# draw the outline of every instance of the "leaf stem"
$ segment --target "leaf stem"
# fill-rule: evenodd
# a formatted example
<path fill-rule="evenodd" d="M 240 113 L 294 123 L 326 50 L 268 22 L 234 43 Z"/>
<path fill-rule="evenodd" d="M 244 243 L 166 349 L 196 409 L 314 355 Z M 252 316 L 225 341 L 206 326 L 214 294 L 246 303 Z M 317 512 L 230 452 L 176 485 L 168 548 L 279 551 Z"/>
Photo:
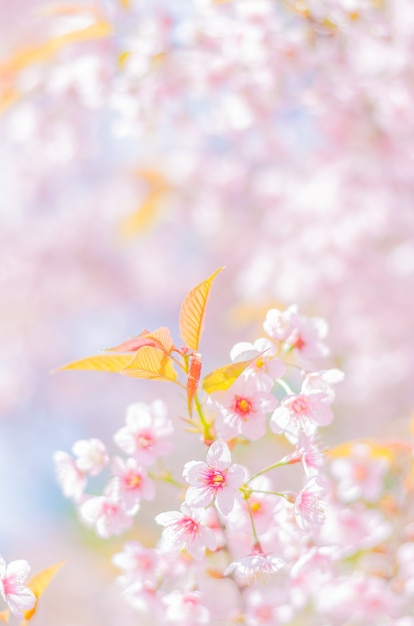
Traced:
<path fill-rule="evenodd" d="M 253 480 L 259 476 L 260 476 L 278 467 L 281 467 L 290 464 L 283 459 L 276 463 L 269 466 L 258 472 L 246 481 L 246 484 L 250 483 Z"/>

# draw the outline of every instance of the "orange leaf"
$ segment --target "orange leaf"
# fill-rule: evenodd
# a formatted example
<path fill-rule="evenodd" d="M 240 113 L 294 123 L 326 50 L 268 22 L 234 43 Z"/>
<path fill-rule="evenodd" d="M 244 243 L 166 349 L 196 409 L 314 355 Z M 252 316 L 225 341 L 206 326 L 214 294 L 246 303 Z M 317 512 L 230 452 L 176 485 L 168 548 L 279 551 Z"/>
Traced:
<path fill-rule="evenodd" d="M 179 323 L 181 336 L 188 348 L 192 350 L 197 351 L 204 324 L 204 318 L 207 301 L 212 283 L 217 274 L 225 268 L 221 267 L 214 272 L 209 278 L 201 282 L 189 292 L 183 302 L 180 313 Z"/>
<path fill-rule="evenodd" d="M 190 364 L 188 373 L 187 384 L 187 391 L 188 411 L 190 415 L 191 415 L 194 396 L 197 390 L 199 381 L 200 379 L 202 362 L 200 353 L 194 353 L 190 358 Z"/>
<path fill-rule="evenodd" d="M 242 373 L 247 367 L 257 360 L 258 355 L 252 358 L 247 360 L 229 364 L 215 370 L 206 376 L 203 381 L 202 387 L 208 394 L 216 391 L 228 389 Z"/>
<path fill-rule="evenodd" d="M 166 353 L 170 353 L 174 346 L 173 340 L 172 340 L 169 329 L 166 327 L 161 327 L 148 333 L 148 337 L 152 338 L 159 342 L 160 346 Z"/>
<path fill-rule="evenodd" d="M 138 350 L 129 365 L 122 371 L 123 375 L 146 379 L 151 379 L 166 380 L 174 382 L 178 379 L 171 359 L 166 355 L 164 351 L 158 349 L 150 346 L 145 346 Z"/>
<path fill-rule="evenodd" d="M 124 342 L 113 348 L 109 348 L 108 351 L 125 352 L 135 352 L 145 346 L 150 346 L 159 348 L 169 354 L 174 345 L 168 328 L 164 327 L 160 327 L 154 331 L 143 330 L 137 337 L 134 337 Z"/>
<path fill-rule="evenodd" d="M 37 601 L 34 607 L 30 610 L 24 612 L 25 621 L 20 625 L 23 626 L 33 618 L 37 610 L 39 598 L 41 597 L 49 585 L 54 576 L 64 563 L 64 560 L 38 573 L 29 581 L 28 586 L 32 591 L 36 597 Z"/>
<path fill-rule="evenodd" d="M 60 367 L 53 371 L 72 370 L 87 370 L 122 373 L 132 361 L 132 355 L 123 355 L 101 354 L 74 361 L 66 365 Z"/>

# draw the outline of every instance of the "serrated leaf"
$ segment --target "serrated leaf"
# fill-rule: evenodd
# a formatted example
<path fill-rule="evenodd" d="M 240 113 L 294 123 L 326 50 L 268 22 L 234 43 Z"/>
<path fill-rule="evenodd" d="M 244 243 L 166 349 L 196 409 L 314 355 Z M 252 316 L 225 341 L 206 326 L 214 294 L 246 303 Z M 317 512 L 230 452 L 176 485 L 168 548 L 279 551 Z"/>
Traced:
<path fill-rule="evenodd" d="M 49 585 L 52 579 L 64 563 L 64 560 L 38 573 L 29 581 L 28 586 L 35 595 L 37 600 L 35 605 L 31 610 L 23 612 L 25 620 L 20 626 L 23 626 L 29 622 L 33 617 L 37 610 L 39 598 L 41 597 Z"/>
<path fill-rule="evenodd" d="M 179 320 L 180 334 L 187 347 L 197 352 L 200 339 L 204 326 L 204 319 L 206 306 L 212 283 L 217 274 L 225 268 L 221 267 L 214 272 L 210 277 L 197 285 L 189 292 L 184 300 L 181 308 Z"/>
<path fill-rule="evenodd" d="M 131 354 L 126 355 L 110 354 L 102 354 L 100 355 L 96 355 L 77 360 L 58 368 L 53 371 L 74 370 L 85 370 L 122 373 L 132 361 L 133 357 Z"/>
<path fill-rule="evenodd" d="M 190 364 L 188 372 L 187 383 L 187 395 L 188 411 L 191 416 L 192 409 L 192 405 L 194 398 L 195 394 L 197 390 L 200 378 L 201 372 L 202 362 L 200 353 L 194 353 L 190 358 Z"/>
<path fill-rule="evenodd" d="M 215 370 L 209 374 L 203 379 L 202 388 L 208 393 L 228 389 L 237 379 L 247 367 L 257 360 L 258 355 L 254 355 L 256 356 L 250 359 L 229 364 Z"/>
<path fill-rule="evenodd" d="M 136 337 L 134 337 L 124 342 L 113 348 L 106 349 L 109 351 L 124 352 L 135 352 L 145 346 L 150 346 L 159 348 L 169 354 L 174 346 L 173 340 L 172 340 L 169 329 L 166 327 L 161 327 L 153 331 L 144 330 Z"/>
<path fill-rule="evenodd" d="M 137 352 L 126 368 L 122 372 L 124 375 L 138 378 L 164 380 L 175 382 L 178 378 L 171 358 L 166 355 L 164 351 L 148 346 L 144 346 Z"/>

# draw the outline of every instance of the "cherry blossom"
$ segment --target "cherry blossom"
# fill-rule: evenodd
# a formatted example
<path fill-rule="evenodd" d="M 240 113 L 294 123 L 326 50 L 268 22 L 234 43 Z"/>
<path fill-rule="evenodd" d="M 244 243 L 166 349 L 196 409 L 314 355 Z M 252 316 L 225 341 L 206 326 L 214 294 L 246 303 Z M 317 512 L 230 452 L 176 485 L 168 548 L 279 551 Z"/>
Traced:
<path fill-rule="evenodd" d="M 344 373 L 338 369 L 330 369 L 316 372 L 310 372 L 305 377 L 302 386 L 302 391 L 306 394 L 314 392 L 320 392 L 324 393 L 334 400 L 335 396 L 335 390 L 332 386 L 344 380 Z"/>
<path fill-rule="evenodd" d="M 270 392 L 261 390 L 254 376 L 240 376 L 227 391 L 216 392 L 215 397 L 219 412 L 217 427 L 222 436 L 229 438 L 238 434 L 244 435 L 248 439 L 255 440 L 259 439 L 266 433 L 266 415 L 273 410 L 277 403 L 276 399 Z"/>
<path fill-rule="evenodd" d="M 108 461 L 108 456 L 105 445 L 99 439 L 93 438 L 88 440 L 78 440 L 72 447 L 72 451 L 77 458 L 76 463 L 77 467 L 83 472 L 85 472 L 93 476 L 99 474 Z"/>
<path fill-rule="evenodd" d="M 148 475 L 144 466 L 140 466 L 134 458 L 128 458 L 125 460 L 119 457 L 114 457 L 111 461 L 111 470 L 115 477 L 110 482 L 110 490 L 117 495 L 125 508 L 125 511 L 135 510 L 141 499 L 148 500 L 152 500 L 155 495 L 155 484 Z"/>
<path fill-rule="evenodd" d="M 286 589 L 283 589 L 278 580 L 277 586 L 262 585 L 258 587 L 246 590 L 246 610 L 245 614 L 247 626 L 277 626 L 291 623 L 295 615 L 295 609 L 288 596 Z"/>
<path fill-rule="evenodd" d="M 139 510 L 139 503 L 136 502 L 134 508 L 130 508 L 126 509 L 125 505 L 120 501 L 117 494 L 112 485 L 110 485 L 102 496 L 94 496 L 86 497 L 84 501 L 79 505 L 79 515 L 83 522 L 87 525 L 94 528 L 99 537 L 105 538 L 122 533 L 131 527 L 133 522 L 133 515 Z"/>
<path fill-rule="evenodd" d="M 215 550 L 217 545 L 215 532 L 205 524 L 205 519 L 204 510 L 195 508 L 191 508 L 183 504 L 180 512 L 176 511 L 165 512 L 158 514 L 155 518 L 155 522 L 165 527 L 162 534 L 162 549 L 171 550 L 177 550 L 185 549 L 195 558 L 201 558 L 205 553 L 205 549 Z"/>
<path fill-rule="evenodd" d="M 274 383 L 274 380 L 283 376 L 286 370 L 286 366 L 284 362 L 276 356 L 276 349 L 273 343 L 265 338 L 259 338 L 254 343 L 246 342 L 240 342 L 234 345 L 230 353 L 231 361 L 241 361 L 254 358 L 255 354 L 259 355 L 257 359 L 245 371 L 245 375 L 253 375 L 256 380 L 256 385 L 261 387 L 264 391 L 270 391 Z"/>
<path fill-rule="evenodd" d="M 9 606 L 12 613 L 22 618 L 24 611 L 28 611 L 33 608 L 36 602 L 36 597 L 29 587 L 25 584 L 30 573 L 31 568 L 28 562 L 24 560 L 19 560 L 11 561 L 7 566 L 4 559 L 0 555 L 0 593 Z"/>
<path fill-rule="evenodd" d="M 125 572 L 122 576 L 118 577 L 119 584 L 125 588 L 129 585 L 133 585 L 135 590 L 139 583 L 143 588 L 149 589 L 151 586 L 155 589 L 161 573 L 160 558 L 158 551 L 146 548 L 138 541 L 130 541 L 125 543 L 121 552 L 115 554 L 112 558 L 112 563 Z"/>
<path fill-rule="evenodd" d="M 172 422 L 168 419 L 165 404 L 160 400 L 156 400 L 150 406 L 143 403 L 136 403 L 128 407 L 126 418 L 126 426 L 121 428 L 115 433 L 114 438 L 117 445 L 126 453 L 135 457 L 138 462 L 146 465 L 150 465 L 154 463 L 158 456 L 163 456 L 172 452 L 172 445 L 170 440 L 173 429 Z"/>
<path fill-rule="evenodd" d="M 78 466 L 75 459 L 69 454 L 63 451 L 56 451 L 53 456 L 57 480 L 66 498 L 72 498 L 75 502 L 80 501 L 87 483 L 87 478 L 86 473 L 81 470 Z"/>
<path fill-rule="evenodd" d="M 203 603 L 203 595 L 198 591 L 188 591 L 183 593 L 178 591 L 173 591 L 163 597 L 162 601 L 165 607 L 165 614 L 164 619 L 166 624 L 181 624 L 184 626 L 191 626 L 201 624 L 210 624 L 210 613 L 207 607 Z"/>
<path fill-rule="evenodd" d="M 325 426 L 331 423 L 333 417 L 333 413 L 330 406 L 331 401 L 330 396 L 322 392 L 314 392 L 306 394 L 304 393 L 296 394 L 291 394 L 285 397 L 273 413 L 270 419 L 270 427 L 276 433 L 281 432 L 285 433 L 289 440 L 296 443 L 301 433 L 309 437 L 313 436 L 316 432 L 318 426 Z"/>
<path fill-rule="evenodd" d="M 264 533 L 272 524 L 277 515 L 277 510 L 279 503 L 279 499 L 275 497 L 273 493 L 275 490 L 272 482 L 268 476 L 264 475 L 255 478 L 249 481 L 249 488 L 251 491 L 247 500 L 237 501 L 231 513 L 229 514 L 228 519 L 234 529 L 242 528 L 250 539 L 250 535 L 252 520 L 257 533 Z"/>
<path fill-rule="evenodd" d="M 271 579 L 284 567 L 285 563 L 283 559 L 279 555 L 254 551 L 253 553 L 237 561 L 232 562 L 225 571 L 225 574 L 228 575 L 234 572 L 236 576 L 247 583 L 259 581 L 265 582 L 266 580 Z"/>
<path fill-rule="evenodd" d="M 206 507 L 214 501 L 220 513 L 226 515 L 232 510 L 238 489 L 246 479 L 246 469 L 239 464 L 232 464 L 231 454 L 227 445 L 221 441 L 215 441 L 210 447 L 207 455 L 206 462 L 190 461 L 185 464 L 183 474 L 184 478 L 190 485 L 186 492 L 185 500 L 189 506 L 198 507 Z"/>
<path fill-rule="evenodd" d="M 340 458 L 332 460 L 331 469 L 332 474 L 336 479 L 336 487 L 340 500 L 344 502 L 349 502 L 361 498 L 371 502 L 377 500 L 383 490 L 383 482 L 386 474 L 389 468 L 389 462 L 384 456 L 376 458 L 371 458 L 369 447 L 361 443 L 352 446 L 349 457 L 345 458 Z"/>
<path fill-rule="evenodd" d="M 326 518 L 326 512 L 328 507 L 327 500 L 327 483 L 319 476 L 313 476 L 307 482 L 302 490 L 297 496 L 295 502 L 295 519 L 301 529 L 305 530 L 309 530 L 324 523 Z"/>
<path fill-rule="evenodd" d="M 292 306 L 284 312 L 272 308 L 267 314 L 264 324 L 264 329 L 271 337 L 281 341 L 283 345 L 282 350 L 288 352 L 295 349 L 299 355 L 305 359 L 311 359 L 326 356 L 329 352 L 328 347 L 323 342 L 327 335 L 328 329 L 326 322 L 320 318 L 310 318 L 300 315 L 296 306 Z"/>

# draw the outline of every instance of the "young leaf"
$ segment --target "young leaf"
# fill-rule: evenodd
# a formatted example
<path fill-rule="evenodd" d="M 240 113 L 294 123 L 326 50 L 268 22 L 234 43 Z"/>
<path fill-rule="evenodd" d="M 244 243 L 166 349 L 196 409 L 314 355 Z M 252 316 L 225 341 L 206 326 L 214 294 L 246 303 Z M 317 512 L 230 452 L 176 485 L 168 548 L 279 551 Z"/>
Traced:
<path fill-rule="evenodd" d="M 199 341 L 204 327 L 204 318 L 207 301 L 212 283 L 217 274 L 224 269 L 223 267 L 216 270 L 211 276 L 194 287 L 188 294 L 184 300 L 181 308 L 179 320 L 180 332 L 181 336 L 187 347 L 194 351 L 198 350 Z"/>
<path fill-rule="evenodd" d="M 74 361 L 66 365 L 60 367 L 53 371 L 72 370 L 86 370 L 121 373 L 126 369 L 133 359 L 131 354 L 126 355 L 112 354 L 101 354 Z"/>
<path fill-rule="evenodd" d="M 203 380 L 202 387 L 207 393 L 211 393 L 215 391 L 224 390 L 228 389 L 242 373 L 247 367 L 257 360 L 258 356 L 258 355 L 250 359 L 229 364 L 215 370 L 206 376 Z"/>
<path fill-rule="evenodd" d="M 109 351 L 120 352 L 135 352 L 145 346 L 150 346 L 158 348 L 169 354 L 171 351 L 174 345 L 168 328 L 164 327 L 160 327 L 154 331 L 143 330 L 137 337 L 134 337 L 124 342 L 113 348 L 106 349 Z"/>
<path fill-rule="evenodd" d="M 24 622 L 22 622 L 21 626 L 25 626 L 33 617 L 37 610 L 39 598 L 41 597 L 49 585 L 54 576 L 64 563 L 64 560 L 34 575 L 27 585 L 35 595 L 37 600 L 35 606 L 28 611 L 24 611 Z"/>
<path fill-rule="evenodd" d="M 198 353 L 194 353 L 190 358 L 190 364 L 188 373 L 187 384 L 187 391 L 188 411 L 191 416 L 192 409 L 192 405 L 195 394 L 197 390 L 199 381 L 200 379 L 202 362 L 201 359 L 201 355 Z"/>
<path fill-rule="evenodd" d="M 124 375 L 134 377 L 146 379 L 151 379 L 166 380 L 174 382 L 177 380 L 177 374 L 174 368 L 172 360 L 166 355 L 164 351 L 158 349 L 150 346 L 145 346 L 138 350 L 128 365 L 122 372 Z"/>

